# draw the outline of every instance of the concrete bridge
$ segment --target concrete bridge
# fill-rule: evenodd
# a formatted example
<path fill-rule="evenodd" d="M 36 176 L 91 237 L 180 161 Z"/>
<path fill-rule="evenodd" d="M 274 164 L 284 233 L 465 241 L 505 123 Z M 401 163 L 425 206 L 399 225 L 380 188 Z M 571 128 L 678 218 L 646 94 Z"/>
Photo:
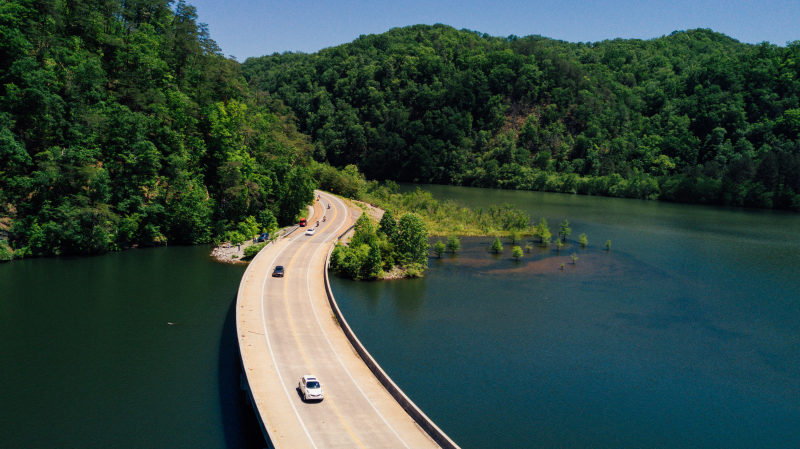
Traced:
<path fill-rule="evenodd" d="M 339 312 L 327 281 L 327 261 L 336 238 L 351 226 L 361 211 L 347 206 L 342 199 L 324 192 L 315 192 L 320 197 L 309 220 L 310 228 L 320 221 L 314 235 L 305 235 L 306 228 L 299 228 L 264 248 L 252 261 L 240 283 L 236 308 L 237 333 L 248 392 L 268 443 L 278 449 L 313 448 L 454 448 L 458 447 L 405 396 L 364 349 Z M 296 388 L 303 374 L 315 374 L 322 382 L 325 398 L 321 403 L 305 403 Z M 271 277 L 275 265 L 285 266 L 285 277 Z"/>

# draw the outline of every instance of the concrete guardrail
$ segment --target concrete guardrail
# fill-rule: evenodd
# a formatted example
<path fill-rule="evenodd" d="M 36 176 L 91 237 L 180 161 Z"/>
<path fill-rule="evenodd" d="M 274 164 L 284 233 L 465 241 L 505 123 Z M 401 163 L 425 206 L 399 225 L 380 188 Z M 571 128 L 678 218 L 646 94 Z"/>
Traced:
<path fill-rule="evenodd" d="M 444 449 L 459 449 L 458 445 L 452 440 L 428 417 L 404 393 L 391 379 L 363 346 L 343 316 L 330 287 L 328 271 L 329 271 L 330 259 L 333 248 L 332 246 L 328 252 L 323 274 L 327 296 L 334 314 L 346 336 L 362 359 L 376 377 L 392 396 L 426 433 Z M 339 240 L 352 229 L 352 226 L 340 236 Z"/>

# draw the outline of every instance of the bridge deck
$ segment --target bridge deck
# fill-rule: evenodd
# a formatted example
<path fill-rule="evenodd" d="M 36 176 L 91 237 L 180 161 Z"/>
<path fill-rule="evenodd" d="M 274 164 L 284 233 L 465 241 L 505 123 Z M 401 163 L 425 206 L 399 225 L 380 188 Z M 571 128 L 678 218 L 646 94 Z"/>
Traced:
<path fill-rule="evenodd" d="M 310 226 L 321 220 L 315 236 L 306 236 L 302 228 L 266 247 L 250 264 L 241 282 L 237 302 L 237 331 L 243 365 L 256 411 L 275 448 L 430 448 L 440 447 L 403 409 L 372 373 L 347 339 L 333 314 L 325 292 L 323 270 L 329 249 L 338 235 L 351 225 L 359 212 L 348 208 L 341 199 L 318 191 L 321 196 L 309 221 Z M 319 403 L 304 403 L 295 387 L 303 374 L 316 374 L 322 383 L 326 399 Z M 284 265 L 286 277 L 274 279 L 271 275 L 274 265 Z M 328 220 L 321 222 L 324 213 Z"/>

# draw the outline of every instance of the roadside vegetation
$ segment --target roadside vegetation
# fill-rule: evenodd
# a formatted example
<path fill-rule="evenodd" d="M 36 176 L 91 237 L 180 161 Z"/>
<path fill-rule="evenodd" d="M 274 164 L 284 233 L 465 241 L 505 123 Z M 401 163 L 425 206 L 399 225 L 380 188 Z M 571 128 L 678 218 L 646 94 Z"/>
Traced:
<path fill-rule="evenodd" d="M 326 164 L 312 163 L 312 172 L 322 189 L 371 204 L 386 211 L 377 227 L 368 217 L 366 210 L 355 225 L 355 234 L 349 244 L 338 244 L 332 256 L 331 265 L 335 272 L 342 276 L 358 280 L 422 276 L 427 266 L 427 254 L 441 259 L 446 253 L 457 254 L 461 247 L 459 236 L 494 236 L 488 251 L 498 256 L 504 252 L 503 239 L 507 239 L 511 245 L 511 257 L 518 262 L 532 252 L 535 243 L 544 248 L 554 245 L 554 254 L 560 254 L 563 249 L 578 246 L 584 250 L 589 243 L 587 234 L 581 232 L 576 243 L 568 241 L 573 232 L 568 219 L 559 222 L 555 237 L 546 218 L 542 216 L 534 225 L 525 212 L 508 205 L 492 207 L 487 210 L 469 208 L 452 201 L 440 201 L 419 188 L 410 192 L 400 193 L 397 184 L 390 181 L 383 183 L 367 181 L 353 164 L 340 170 Z M 425 238 L 416 239 L 417 259 L 408 256 L 408 246 L 397 246 L 391 236 L 396 236 L 404 218 L 412 216 L 420 223 L 416 229 L 424 229 Z M 573 265 L 578 258 L 574 253 L 570 255 Z M 429 238 L 438 236 L 437 240 L 429 245 Z M 395 219 L 395 214 L 402 216 L 399 222 Z"/>
<path fill-rule="evenodd" d="M 362 214 L 356 222 L 353 235 L 347 245 L 337 244 L 331 256 L 331 268 L 339 275 L 356 280 L 382 279 L 412 277 L 421 277 L 428 266 L 428 233 L 424 222 L 418 215 L 411 213 L 403 214 L 398 221 L 387 210 L 377 227 L 368 214 Z"/>

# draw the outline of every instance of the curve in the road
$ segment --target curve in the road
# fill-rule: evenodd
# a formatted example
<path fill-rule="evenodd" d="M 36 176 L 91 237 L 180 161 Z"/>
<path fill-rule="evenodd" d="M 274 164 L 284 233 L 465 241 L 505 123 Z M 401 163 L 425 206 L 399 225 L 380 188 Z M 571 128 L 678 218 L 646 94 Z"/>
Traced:
<path fill-rule="evenodd" d="M 430 427 L 398 402 L 394 383 L 374 374 L 375 363 L 354 336 L 342 317 L 330 292 L 325 269 L 335 237 L 353 222 L 354 215 L 340 198 L 318 191 L 322 201 L 316 201 L 309 225 L 325 213 L 324 202 L 331 205 L 330 214 L 312 237 L 296 231 L 285 238 L 270 244 L 255 257 L 242 278 L 237 299 L 237 334 L 249 395 L 269 442 L 276 448 L 381 447 L 392 448 L 457 447 L 454 443 L 438 445 L 430 432 Z M 293 394 L 296 378 L 309 372 L 320 375 L 326 390 L 326 398 L 321 405 L 304 403 L 298 394 Z M 286 278 L 270 278 L 270 272 L 277 263 L 286 266 Z"/>

